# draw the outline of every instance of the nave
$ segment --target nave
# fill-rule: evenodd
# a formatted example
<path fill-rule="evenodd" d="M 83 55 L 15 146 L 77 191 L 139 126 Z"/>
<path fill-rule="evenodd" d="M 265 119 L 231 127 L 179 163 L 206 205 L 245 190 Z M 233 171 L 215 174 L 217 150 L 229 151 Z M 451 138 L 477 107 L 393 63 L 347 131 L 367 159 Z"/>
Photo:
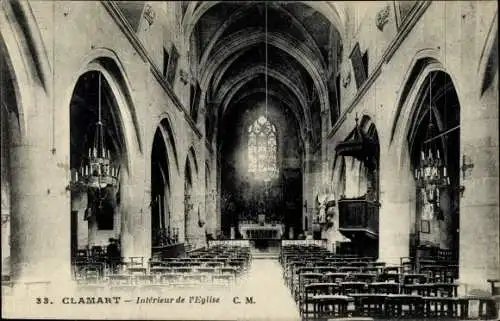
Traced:
<path fill-rule="evenodd" d="M 31 1 L 5 0 L 0 7 L 0 164 L 2 243 L 2 290 L 5 294 L 2 304 L 20 313 L 2 313 L 2 317 L 50 317 L 85 318 L 89 316 L 149 319 L 222 319 L 239 316 L 292 319 L 323 318 L 491 318 L 487 303 L 499 295 L 500 257 L 498 58 L 497 1 L 192 1 Z M 478 306 L 470 316 L 461 309 L 471 304 L 463 295 L 485 298 L 482 312 Z M 121 304 L 91 303 L 105 294 L 104 302 L 121 299 Z M 407 278 L 416 273 L 416 286 Z M 370 299 L 376 307 L 363 308 Z M 337 280 L 327 273 L 342 273 Z"/>

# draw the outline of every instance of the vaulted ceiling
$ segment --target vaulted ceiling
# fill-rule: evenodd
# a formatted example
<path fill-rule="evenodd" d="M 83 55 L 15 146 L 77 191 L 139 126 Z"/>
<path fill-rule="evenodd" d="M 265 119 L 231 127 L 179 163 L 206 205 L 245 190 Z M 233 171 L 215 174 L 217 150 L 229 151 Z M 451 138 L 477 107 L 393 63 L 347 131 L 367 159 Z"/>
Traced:
<path fill-rule="evenodd" d="M 180 1 L 173 5 L 178 17 L 181 21 L 183 41 L 189 48 L 189 60 L 191 73 L 198 81 L 201 88 L 200 104 L 192 110 L 193 119 L 198 120 L 199 109 L 207 110 L 205 121 L 208 137 L 213 137 L 214 129 L 224 127 L 224 118 L 228 110 L 237 106 L 237 102 L 243 99 L 253 99 L 252 95 L 262 96 L 265 92 L 282 102 L 297 118 L 303 140 L 310 139 L 314 146 L 321 136 L 321 112 L 330 112 L 330 104 L 335 96 L 331 83 L 341 59 L 342 43 L 347 27 L 346 12 L 348 8 L 345 2 L 317 1 Z M 145 2 L 139 1 L 116 2 L 135 30 L 138 26 Z"/>
<path fill-rule="evenodd" d="M 252 94 L 261 97 L 264 91 L 285 104 L 293 113 L 299 121 L 302 138 L 310 137 L 316 142 L 321 135 L 321 111 L 329 111 L 331 91 L 328 84 L 338 65 L 338 56 L 341 50 L 341 39 L 345 25 L 345 19 L 338 8 L 327 2 L 277 2 L 258 2 L 254 1 L 240 2 L 225 2 L 215 1 L 205 2 L 189 1 L 182 6 L 183 15 L 182 24 L 185 41 L 190 44 L 191 71 L 199 81 L 202 93 L 201 104 L 219 127 L 224 126 L 224 117 L 229 109 L 237 108 L 239 100 L 252 98 Z"/>

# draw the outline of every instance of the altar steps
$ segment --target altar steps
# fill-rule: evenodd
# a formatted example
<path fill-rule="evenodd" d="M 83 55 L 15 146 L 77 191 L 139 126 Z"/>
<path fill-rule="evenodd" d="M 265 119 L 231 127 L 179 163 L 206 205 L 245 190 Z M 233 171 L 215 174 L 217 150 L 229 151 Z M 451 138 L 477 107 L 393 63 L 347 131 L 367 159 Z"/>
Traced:
<path fill-rule="evenodd" d="M 273 253 L 255 253 L 257 254 L 252 254 L 252 259 L 270 259 L 274 260 L 275 259 L 277 260 L 279 258 L 279 254 Z"/>

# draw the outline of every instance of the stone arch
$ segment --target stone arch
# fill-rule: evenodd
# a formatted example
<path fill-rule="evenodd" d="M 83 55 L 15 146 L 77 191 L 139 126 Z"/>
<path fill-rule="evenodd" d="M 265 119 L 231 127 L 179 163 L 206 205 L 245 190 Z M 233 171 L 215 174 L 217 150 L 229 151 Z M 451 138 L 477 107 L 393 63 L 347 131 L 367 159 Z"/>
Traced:
<path fill-rule="evenodd" d="M 34 22 L 29 4 L 20 2 L 6 2 L 4 9 L 0 15 L 0 54 L 5 57 L 6 66 L 13 81 L 13 88 L 17 104 L 17 112 L 19 124 L 20 138 L 22 140 L 26 139 L 28 125 L 30 114 L 35 112 L 37 104 L 37 98 L 36 79 L 38 79 L 43 86 L 49 74 L 51 75 L 49 62 L 40 40 L 38 28 Z M 18 21 L 15 12 L 21 13 L 24 23 L 22 24 Z"/>
<path fill-rule="evenodd" d="M 191 164 L 191 169 L 193 170 L 192 175 L 193 175 L 192 179 L 195 180 L 198 178 L 199 172 L 198 160 L 197 159 L 194 147 L 192 146 L 191 146 L 188 151 L 188 154 L 186 160 L 188 162 Z"/>
<path fill-rule="evenodd" d="M 162 120 L 157 127 L 153 138 L 151 152 L 151 233 L 153 246 L 160 246 L 166 244 L 171 240 L 172 214 L 172 188 L 173 180 L 172 175 L 176 165 L 176 158 L 175 150 L 172 145 L 170 138 L 171 133 L 167 123 Z"/>
<path fill-rule="evenodd" d="M 308 6 L 322 14 L 330 23 L 336 27 L 343 39 L 346 33 L 346 24 L 347 18 L 345 10 L 339 10 L 339 8 L 334 5 L 332 5 L 326 1 L 299 1 L 305 5 Z M 187 11 L 186 18 L 183 22 L 183 31 L 185 37 L 189 37 L 198 21 L 208 10 L 221 2 L 221 1 L 202 2 L 201 4 L 194 2 L 191 2 Z"/>
<path fill-rule="evenodd" d="M 220 49 L 214 51 L 212 58 L 207 66 L 203 66 L 205 72 L 201 76 L 200 85 L 203 90 L 200 102 L 206 99 L 207 89 L 215 71 L 224 62 L 232 55 L 247 48 L 250 48 L 260 43 L 265 42 L 286 53 L 302 65 L 312 78 L 315 86 L 319 93 L 321 110 L 328 110 L 328 92 L 324 77 L 326 72 L 320 62 L 309 59 L 314 56 L 309 49 L 290 36 L 274 32 L 268 33 L 267 38 L 263 31 L 255 30 L 250 28 L 237 32 L 230 37 L 222 41 Z"/>
<path fill-rule="evenodd" d="M 406 134 L 411 126 L 412 116 L 415 112 L 416 107 L 416 102 L 421 96 L 427 76 L 434 71 L 441 71 L 446 72 L 445 68 L 437 58 L 438 52 L 432 49 L 426 49 L 417 53 L 403 81 L 397 100 L 397 105 L 395 109 L 394 119 L 392 124 L 389 141 L 389 149 L 398 148 L 398 167 L 400 168 L 404 163 L 407 151 Z"/>
<path fill-rule="evenodd" d="M 497 11 L 494 17 L 493 22 L 490 26 L 486 40 L 483 48 L 481 54 L 478 65 L 478 79 L 477 84 L 480 86 L 479 91 L 480 95 L 483 95 L 486 90 L 492 85 L 494 78 L 498 73 L 498 21 L 497 17 L 499 13 Z"/>
<path fill-rule="evenodd" d="M 440 197 L 439 213 L 431 216 L 424 205 L 429 203 L 421 193 L 422 189 L 417 188 L 414 170 L 418 168 L 420 153 L 425 146 L 431 145 L 435 157 L 436 149 L 441 152 L 443 163 L 448 168 L 447 175 L 451 181 L 450 186 L 458 186 L 460 178 L 460 130 L 459 132 L 461 101 L 457 85 L 452 75 L 435 55 L 417 55 L 418 59 L 414 59 L 404 83 L 398 99 L 388 148 L 394 152 L 394 166 L 404 179 L 400 180 L 396 189 L 389 191 L 393 194 L 398 194 L 404 199 L 410 213 L 407 219 L 410 224 L 409 236 L 410 250 L 410 256 L 416 255 L 416 247 L 426 242 L 440 248 L 451 248 L 458 249 L 458 238 L 452 226 L 459 221 L 459 197 L 457 193 L 458 189 L 448 188 L 441 192 Z M 437 128 L 430 136 L 446 133 L 429 143 L 427 137 L 428 125 L 430 117 Z M 430 232 L 422 233 L 420 224 L 422 220 L 428 221 Z M 422 53 L 433 53 L 427 50 Z"/>
<path fill-rule="evenodd" d="M 178 174 L 180 172 L 179 161 L 177 149 L 176 139 L 176 135 L 169 115 L 164 113 L 160 116 L 161 120 L 158 126 L 163 138 L 165 145 L 167 148 L 167 152 L 170 156 L 169 161 L 171 160 L 174 165 Z M 168 168 L 173 168 L 170 164 Z"/>
<path fill-rule="evenodd" d="M 16 1 L 8 1 L 3 7 L 5 15 L 2 14 L 0 20 L 0 32 L 3 42 L 4 40 L 9 51 L 14 50 L 18 51 L 18 56 L 9 55 L 22 61 L 27 77 L 33 79 L 29 81 L 38 80 L 45 91 L 51 91 L 52 70 L 40 31 L 32 10 L 31 6 L 28 2 Z M 23 43 L 23 47 L 18 45 Z"/>
<path fill-rule="evenodd" d="M 122 124 L 125 141 L 125 150 L 127 153 L 135 149 L 142 153 L 143 149 L 141 130 L 135 108 L 135 104 L 132 95 L 132 87 L 125 69 L 118 55 L 113 50 L 101 47 L 93 49 L 83 56 L 79 65 L 83 66 L 73 74 L 72 80 L 73 86 L 70 86 L 64 96 L 64 101 L 70 101 L 73 93 L 73 89 L 81 75 L 88 71 L 100 71 L 110 86 L 118 107 L 121 124 Z M 131 160 L 128 159 L 127 167 L 131 166 Z"/>
<path fill-rule="evenodd" d="M 189 154 L 188 155 L 185 162 L 184 169 L 184 242 L 188 244 L 192 241 L 193 236 L 194 232 L 192 226 L 193 228 L 194 214 L 195 202 L 193 192 L 195 182 L 194 181 L 193 165 L 191 162 Z"/>

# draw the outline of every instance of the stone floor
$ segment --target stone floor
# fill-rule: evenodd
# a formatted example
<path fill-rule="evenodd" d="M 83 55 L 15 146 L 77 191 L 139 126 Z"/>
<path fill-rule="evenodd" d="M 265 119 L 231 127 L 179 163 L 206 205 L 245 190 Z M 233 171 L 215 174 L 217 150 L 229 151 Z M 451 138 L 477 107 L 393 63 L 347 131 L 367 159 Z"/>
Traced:
<path fill-rule="evenodd" d="M 239 282 L 231 288 L 217 289 L 200 288 L 196 289 L 173 289 L 160 293 L 112 293 L 107 292 L 87 293 L 76 292 L 71 286 L 65 287 L 61 285 L 48 294 L 41 289 L 31 289 L 22 293 L 3 296 L 2 303 L 2 317 L 26 317 L 35 318 L 43 316 L 54 318 L 100 319 L 105 318 L 119 319 L 180 320 L 285 320 L 289 321 L 300 320 L 298 309 L 282 279 L 282 270 L 277 260 L 263 259 L 258 259 L 253 261 L 246 275 L 242 276 Z M 78 304 L 82 296 L 86 301 L 88 296 L 101 297 L 120 297 L 120 304 Z M 158 303 L 148 303 L 159 297 L 166 302 Z M 44 297 L 48 297 L 48 303 L 44 304 Z"/>

